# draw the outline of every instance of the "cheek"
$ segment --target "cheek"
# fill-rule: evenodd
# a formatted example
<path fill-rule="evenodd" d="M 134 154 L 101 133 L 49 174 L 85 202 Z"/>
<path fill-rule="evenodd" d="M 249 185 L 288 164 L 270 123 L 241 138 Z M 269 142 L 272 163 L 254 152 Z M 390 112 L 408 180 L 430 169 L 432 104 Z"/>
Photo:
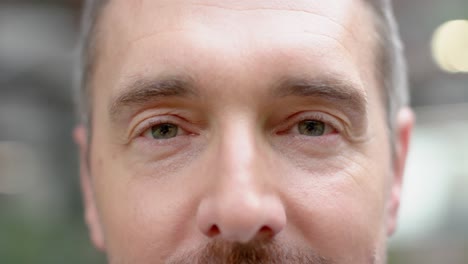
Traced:
<path fill-rule="evenodd" d="M 108 255 L 117 258 L 122 255 L 128 263 L 139 262 L 146 259 L 155 259 L 162 258 L 173 253 L 171 250 L 178 248 L 179 244 L 186 237 L 193 236 L 196 211 L 196 187 L 187 180 L 187 172 L 182 169 L 177 172 L 172 171 L 170 177 L 166 175 L 158 175 L 158 171 L 166 171 L 160 167 L 157 171 L 149 165 L 143 166 L 139 163 L 132 164 L 117 160 L 96 162 L 95 179 L 95 189 L 97 194 L 99 211 L 105 235 Z"/>
<path fill-rule="evenodd" d="M 343 263 L 357 263 L 373 255 L 376 249 L 383 240 L 382 233 L 384 229 L 384 207 L 383 183 L 385 176 L 382 170 L 372 163 L 362 154 L 355 152 L 334 159 L 322 160 L 318 162 L 311 161 L 308 166 L 303 166 L 299 169 L 293 169 L 292 176 L 285 185 L 290 187 L 285 194 L 288 205 L 288 224 L 297 227 L 311 246 L 318 249 L 326 255 L 333 256 L 333 255 L 344 256 Z"/>

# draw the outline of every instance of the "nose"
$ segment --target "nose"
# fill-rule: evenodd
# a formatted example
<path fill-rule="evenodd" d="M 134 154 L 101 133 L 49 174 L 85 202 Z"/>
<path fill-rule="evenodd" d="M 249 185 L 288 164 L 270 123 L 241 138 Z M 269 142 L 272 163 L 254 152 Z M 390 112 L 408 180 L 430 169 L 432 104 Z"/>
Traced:
<path fill-rule="evenodd" d="M 247 133 L 236 132 L 232 137 L 227 136 L 218 146 L 211 161 L 207 166 L 206 176 L 212 184 L 200 202 L 197 213 L 197 221 L 198 227 L 203 234 L 211 238 L 220 238 L 225 241 L 246 243 L 255 239 L 270 239 L 283 230 L 286 224 L 286 212 L 275 187 L 275 171 L 269 164 L 267 155 L 262 155 L 255 143 L 255 139 Z"/>

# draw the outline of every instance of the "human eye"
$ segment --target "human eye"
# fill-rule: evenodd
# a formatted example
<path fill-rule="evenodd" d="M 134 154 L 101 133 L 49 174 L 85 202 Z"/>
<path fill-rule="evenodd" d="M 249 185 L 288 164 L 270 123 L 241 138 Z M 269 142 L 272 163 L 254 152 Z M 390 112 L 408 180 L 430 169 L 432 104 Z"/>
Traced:
<path fill-rule="evenodd" d="M 331 125 L 326 123 L 326 122 L 319 120 L 310 119 L 306 119 L 299 122 L 293 127 L 293 131 L 296 132 L 301 135 L 313 137 L 318 137 L 328 135 L 334 133 L 336 133 L 336 129 Z"/>
<path fill-rule="evenodd" d="M 290 134 L 288 135 L 307 137 L 323 137 L 339 133 L 341 128 L 340 123 L 333 118 L 328 116 L 327 114 L 314 112 L 307 112 L 305 113 L 301 113 L 294 115 L 287 120 L 285 125 L 280 129 L 278 134 L 285 135 Z"/>
<path fill-rule="evenodd" d="M 183 136 L 192 134 L 188 131 L 193 131 L 188 124 L 181 119 L 173 116 L 167 117 L 156 117 L 148 119 L 140 123 L 135 132 L 135 137 L 142 137 L 143 139 L 161 141 L 159 142 L 167 141 Z"/>
<path fill-rule="evenodd" d="M 165 140 L 173 138 L 181 134 L 182 129 L 177 125 L 176 124 L 168 123 L 159 123 L 161 124 L 157 124 L 153 125 L 144 132 L 144 137 L 151 139 L 161 140 Z"/>
<path fill-rule="evenodd" d="M 127 144 L 130 150 L 134 153 L 140 153 L 145 155 L 140 156 L 149 161 L 153 161 L 165 159 L 181 153 L 187 153 L 201 142 L 202 137 L 197 137 L 202 133 L 202 128 L 193 122 L 193 119 L 188 119 L 187 117 L 173 114 L 166 114 L 152 113 L 141 118 L 135 119 L 132 129 L 129 135 L 129 140 Z"/>

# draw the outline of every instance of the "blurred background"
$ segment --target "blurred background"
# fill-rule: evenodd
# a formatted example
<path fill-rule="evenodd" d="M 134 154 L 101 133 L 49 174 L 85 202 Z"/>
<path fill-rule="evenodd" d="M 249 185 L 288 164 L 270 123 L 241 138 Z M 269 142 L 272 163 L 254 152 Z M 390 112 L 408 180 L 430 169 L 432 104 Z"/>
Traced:
<path fill-rule="evenodd" d="M 71 136 L 74 123 L 72 92 L 74 53 L 78 31 L 79 17 L 82 4 L 80 0 L 0 0 L 0 263 L 61 263 L 105 263 L 103 256 L 91 247 L 83 221 L 78 179 L 77 155 Z M 390 244 L 390 264 L 441 264 L 468 264 L 468 72 L 468 21 L 468 0 L 398 0 L 394 1 L 409 64 L 412 104 L 417 114 L 417 123 L 412 143 L 405 183 L 399 229 Z"/>

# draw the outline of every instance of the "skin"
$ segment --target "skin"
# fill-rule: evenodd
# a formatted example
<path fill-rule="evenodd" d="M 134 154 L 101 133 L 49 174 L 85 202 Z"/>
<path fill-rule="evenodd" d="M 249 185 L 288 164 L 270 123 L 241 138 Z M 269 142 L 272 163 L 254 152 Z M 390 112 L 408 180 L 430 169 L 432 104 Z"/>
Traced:
<path fill-rule="evenodd" d="M 282 262 L 295 263 L 385 263 L 386 240 L 395 230 L 402 178 L 413 118 L 410 109 L 401 109 L 396 121 L 395 146 L 390 145 L 384 104 L 381 100 L 379 82 L 375 77 L 375 46 L 371 12 L 363 2 L 354 0 L 312 1 L 273 1 L 145 0 L 135 1 L 113 0 L 104 10 L 100 26 L 98 54 L 92 81 L 92 131 L 81 125 L 76 128 L 74 136 L 81 152 L 81 178 L 87 223 L 93 243 L 107 254 L 109 263 L 265 263 Z M 179 127 L 177 136 L 169 139 L 153 139 L 150 129 L 159 123 L 170 123 Z M 302 135 L 297 125 L 304 120 L 317 120 L 324 123 L 325 133 L 318 136 Z"/>

